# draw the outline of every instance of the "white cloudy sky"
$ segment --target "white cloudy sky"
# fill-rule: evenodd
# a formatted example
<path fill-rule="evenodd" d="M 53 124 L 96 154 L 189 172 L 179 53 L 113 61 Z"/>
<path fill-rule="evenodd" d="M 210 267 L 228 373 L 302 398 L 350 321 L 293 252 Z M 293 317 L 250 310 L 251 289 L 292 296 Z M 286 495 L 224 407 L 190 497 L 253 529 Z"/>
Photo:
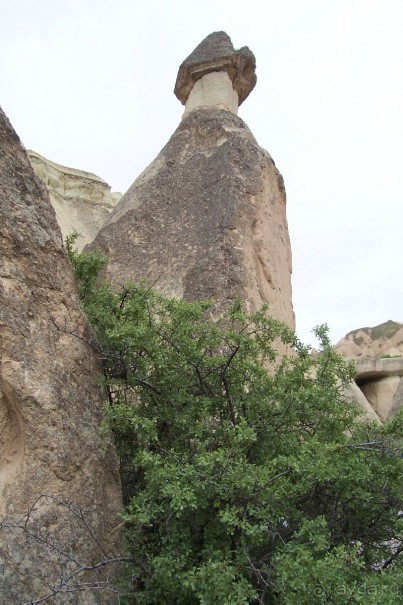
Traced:
<path fill-rule="evenodd" d="M 96 173 L 110 183 L 113 190 L 124 191 L 159 152 L 180 121 L 182 107 L 172 92 L 179 64 L 208 33 L 223 29 L 230 35 L 236 48 L 247 44 L 257 56 L 258 85 L 239 111 L 262 146 L 268 149 L 284 177 L 288 196 L 288 217 L 293 253 L 293 290 L 298 333 L 307 342 L 314 342 L 310 331 L 317 323 L 328 322 L 333 342 L 354 328 L 375 325 L 389 319 L 403 321 L 402 295 L 403 217 L 403 0 L 201 0 L 0 0 L 0 103 L 26 146 L 57 162 Z"/>

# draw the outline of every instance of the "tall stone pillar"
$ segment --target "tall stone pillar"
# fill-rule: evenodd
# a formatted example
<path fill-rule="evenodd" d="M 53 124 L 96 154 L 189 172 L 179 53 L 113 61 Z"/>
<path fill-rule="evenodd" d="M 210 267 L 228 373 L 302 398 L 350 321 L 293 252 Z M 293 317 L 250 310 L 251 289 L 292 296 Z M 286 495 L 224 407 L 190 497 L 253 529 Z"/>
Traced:
<path fill-rule="evenodd" d="M 294 327 L 294 317 L 291 296 L 291 253 L 286 214 L 286 198 L 283 180 L 269 154 L 259 146 L 245 123 L 236 115 L 238 107 L 247 97 L 256 83 L 254 54 L 246 47 L 235 51 L 229 37 L 222 31 L 208 36 L 180 66 L 174 93 L 185 106 L 183 119 L 169 141 L 154 161 L 136 180 L 119 202 L 92 245 L 108 256 L 107 279 L 117 282 L 147 280 L 168 296 L 184 297 L 189 300 L 211 299 L 217 308 L 240 296 L 250 310 L 269 302 L 273 315 Z"/>

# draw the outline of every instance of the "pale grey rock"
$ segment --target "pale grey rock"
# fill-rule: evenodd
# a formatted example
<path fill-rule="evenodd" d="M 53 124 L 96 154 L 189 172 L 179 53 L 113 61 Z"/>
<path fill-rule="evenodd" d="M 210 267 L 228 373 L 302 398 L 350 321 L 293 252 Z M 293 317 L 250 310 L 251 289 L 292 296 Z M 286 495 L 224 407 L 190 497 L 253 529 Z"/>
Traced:
<path fill-rule="evenodd" d="M 46 602 L 57 604 L 90 604 L 112 602 L 112 594 L 106 591 L 62 592 L 75 581 L 104 581 L 112 569 L 102 569 L 96 574 L 68 576 L 78 570 L 79 563 L 90 565 L 118 552 L 120 545 L 118 528 L 122 507 L 121 492 L 117 458 L 113 447 L 101 430 L 104 395 L 94 383 L 102 371 L 95 351 L 85 342 L 92 334 L 80 307 L 72 270 L 63 246 L 61 234 L 44 185 L 36 178 L 25 151 L 4 113 L 0 111 L 0 457 L 0 602 L 19 605 L 41 599 L 50 594 L 55 583 L 63 591 Z M 88 527 L 74 514 L 79 508 L 85 510 Z M 71 509 L 62 502 L 70 502 Z"/>
<path fill-rule="evenodd" d="M 33 150 L 27 150 L 29 160 L 36 174 L 44 183 L 48 191 L 51 203 L 56 213 L 56 217 L 62 233 L 63 240 L 74 231 L 79 232 L 81 236 L 76 243 L 77 250 L 81 250 L 88 244 L 92 242 L 100 229 L 105 223 L 113 209 L 121 198 L 121 194 L 117 192 L 113 193 L 109 185 L 99 177 L 91 173 L 60 165 L 45 158 Z"/>
<path fill-rule="evenodd" d="M 223 109 L 231 112 L 237 115 L 238 111 L 238 96 L 236 92 L 233 88 L 232 83 L 226 71 L 212 72 L 205 75 L 196 82 L 186 102 L 183 118 L 187 116 L 190 112 L 203 108 L 214 108 Z"/>

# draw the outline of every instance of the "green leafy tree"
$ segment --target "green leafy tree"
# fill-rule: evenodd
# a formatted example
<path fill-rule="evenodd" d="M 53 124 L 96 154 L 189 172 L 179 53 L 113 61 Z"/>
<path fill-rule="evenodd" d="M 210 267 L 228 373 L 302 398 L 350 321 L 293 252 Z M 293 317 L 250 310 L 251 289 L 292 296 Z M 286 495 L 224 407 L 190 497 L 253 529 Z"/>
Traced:
<path fill-rule="evenodd" d="M 73 266 L 76 280 L 79 290 L 80 297 L 84 304 L 88 302 L 94 294 L 99 272 L 107 265 L 107 259 L 97 251 L 81 253 L 75 248 L 76 241 L 81 237 L 79 232 L 75 231 L 65 238 L 65 246 L 70 260 Z"/>
<path fill-rule="evenodd" d="M 269 316 L 266 308 L 247 315 L 238 301 L 221 317 L 209 317 L 209 304 L 167 299 L 146 286 L 129 284 L 118 290 L 104 283 L 95 287 L 97 270 L 106 260 L 70 251 L 85 309 L 93 325 L 104 362 L 105 380 L 109 395 L 107 412 L 120 455 L 126 507 L 127 547 L 133 559 L 126 573 L 128 603 L 148 604 L 207 605 L 282 604 L 289 605 L 402 603 L 403 498 L 402 415 L 381 427 L 365 422 L 358 409 L 344 398 L 344 387 L 352 378 L 354 369 L 333 350 L 324 326 L 315 330 L 321 344 L 319 355 L 312 355 L 287 326 Z M 278 353 L 279 346 L 293 351 L 288 355 Z"/>

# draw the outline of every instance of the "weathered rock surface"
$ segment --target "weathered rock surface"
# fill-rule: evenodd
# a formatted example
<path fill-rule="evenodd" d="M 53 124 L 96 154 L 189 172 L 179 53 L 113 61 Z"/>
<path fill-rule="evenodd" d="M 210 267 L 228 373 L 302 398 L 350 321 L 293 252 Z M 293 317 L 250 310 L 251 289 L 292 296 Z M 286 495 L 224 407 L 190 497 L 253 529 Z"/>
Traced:
<path fill-rule="evenodd" d="M 168 296 L 183 297 L 189 300 L 210 299 L 219 305 L 241 296 L 253 309 L 268 301 L 274 315 L 293 326 L 294 320 L 291 299 L 291 254 L 286 215 L 286 201 L 283 180 L 268 153 L 259 147 L 248 128 L 240 118 L 226 111 L 210 108 L 192 112 L 182 122 L 162 152 L 134 183 L 118 204 L 105 226 L 95 239 L 93 246 L 105 254 L 110 260 L 107 270 L 108 279 L 121 283 L 127 280 L 147 280 Z"/>
<path fill-rule="evenodd" d="M 121 193 L 112 193 L 109 185 L 96 175 L 84 171 L 66 167 L 58 164 L 47 159 L 32 150 L 28 150 L 27 153 L 32 166 L 36 174 L 44 183 L 48 191 L 50 200 L 55 211 L 57 220 L 62 232 L 63 239 L 74 231 L 78 231 L 82 236 L 76 241 L 76 247 L 80 250 L 93 241 L 98 232 L 105 222 L 121 197 Z"/>
<path fill-rule="evenodd" d="M 95 352 L 84 341 L 90 334 L 88 324 L 80 309 L 72 271 L 62 243 L 61 233 L 44 185 L 36 178 L 26 154 L 5 115 L 0 111 L 0 439 L 0 518 L 5 520 L 0 528 L 0 602 L 17 605 L 42 599 L 56 588 L 56 594 L 47 603 L 105 604 L 112 601 L 111 593 L 99 590 L 68 593 L 67 589 L 82 581 L 105 581 L 105 573 L 91 572 L 85 577 L 77 571 L 83 565 L 90 566 L 117 552 L 119 533 L 116 529 L 121 509 L 121 493 L 116 454 L 101 432 L 103 395 L 94 383 L 101 370 Z"/>
<path fill-rule="evenodd" d="M 355 391 L 357 401 L 368 412 L 368 405 L 375 413 L 378 419 L 383 422 L 389 418 L 399 409 L 403 406 L 403 324 L 391 320 L 372 328 L 361 328 L 348 333 L 336 346 L 336 350 L 349 359 L 353 359 L 356 366 L 356 376 L 355 381 L 360 390 L 359 394 Z"/>

